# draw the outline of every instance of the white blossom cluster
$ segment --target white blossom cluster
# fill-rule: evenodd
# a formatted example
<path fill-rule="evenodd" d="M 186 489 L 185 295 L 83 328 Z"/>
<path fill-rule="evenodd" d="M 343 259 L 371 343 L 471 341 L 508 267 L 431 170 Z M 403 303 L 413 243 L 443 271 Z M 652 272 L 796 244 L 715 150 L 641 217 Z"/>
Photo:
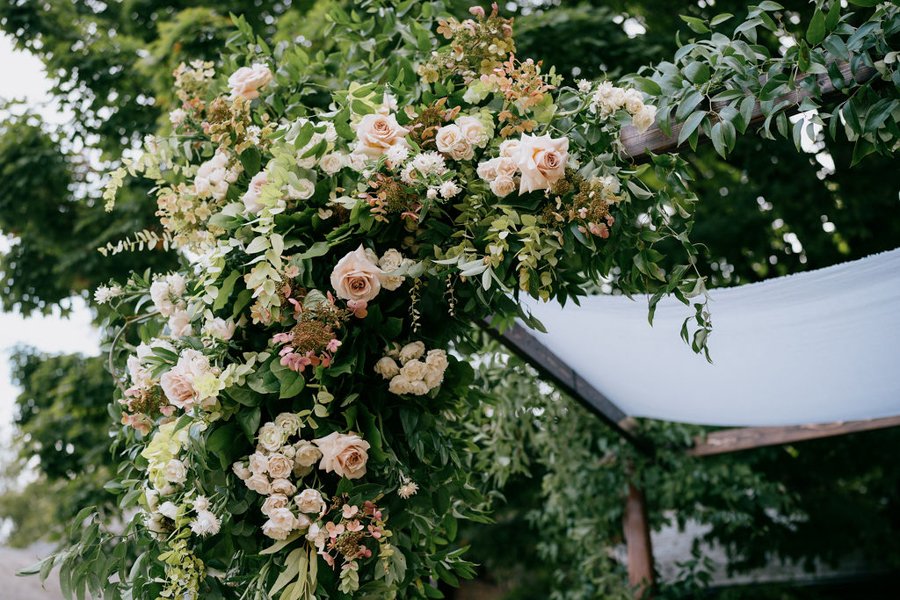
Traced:
<path fill-rule="evenodd" d="M 387 355 L 381 358 L 375 365 L 375 371 L 385 379 L 390 381 L 389 391 L 398 395 L 424 395 L 441 385 L 448 363 L 446 352 L 442 350 L 432 350 L 427 352 L 424 345 L 420 340 L 401 347 L 397 345 L 387 350 Z"/>
<path fill-rule="evenodd" d="M 633 124 L 642 134 L 654 124 L 657 110 L 655 106 L 645 104 L 642 93 L 637 90 L 617 87 L 608 81 L 601 82 L 595 89 L 590 82 L 581 81 L 578 85 L 580 91 L 591 94 L 590 110 L 603 118 L 608 118 L 619 110 L 624 108 L 631 116 Z"/>

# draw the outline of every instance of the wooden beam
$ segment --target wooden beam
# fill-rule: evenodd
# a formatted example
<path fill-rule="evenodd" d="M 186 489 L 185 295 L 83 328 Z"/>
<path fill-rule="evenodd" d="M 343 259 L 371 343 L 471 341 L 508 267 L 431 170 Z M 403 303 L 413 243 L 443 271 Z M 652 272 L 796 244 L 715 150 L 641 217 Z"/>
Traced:
<path fill-rule="evenodd" d="M 649 599 L 655 581 L 653 553 L 645 501 L 643 494 L 633 483 L 629 482 L 624 514 L 623 519 L 623 528 L 627 551 L 627 567 L 629 582 L 635 591 L 635 598 L 645 600 Z"/>
<path fill-rule="evenodd" d="M 694 447 L 687 452 L 694 456 L 707 456 L 733 452 L 761 447 L 784 444 L 878 429 L 900 426 L 900 416 L 884 418 L 814 425 L 771 427 L 753 427 L 723 430 L 710 433 L 704 438 L 696 438 Z"/>
<path fill-rule="evenodd" d="M 488 323 L 487 331 L 505 346 L 532 366 L 542 375 L 596 414 L 623 437 L 642 450 L 647 451 L 646 443 L 636 439 L 629 430 L 629 425 L 632 421 L 623 411 L 576 372 L 564 361 L 544 345 L 525 328 L 517 323 L 501 334 Z"/>
<path fill-rule="evenodd" d="M 671 135 L 666 135 L 655 125 L 642 134 L 632 125 L 624 126 L 620 133 L 620 138 L 625 148 L 625 152 L 636 162 L 643 162 L 649 159 L 649 151 L 658 154 L 673 151 L 677 146 L 677 140 L 682 124 L 672 125 Z M 843 62 L 838 67 L 845 82 L 852 79 L 861 84 L 877 76 L 877 72 L 874 68 L 862 66 L 853 74 L 849 63 Z M 841 89 L 836 88 L 828 75 L 818 75 L 817 83 L 822 99 L 826 101 L 844 93 Z M 799 89 L 780 97 L 778 101 L 786 100 L 794 104 L 788 111 L 789 115 L 795 114 L 797 107 L 803 99 L 812 96 L 812 91 L 808 89 Z M 766 119 L 758 102 L 753 111 L 750 125 L 759 124 Z M 709 109 L 717 112 L 730 102 L 712 102 Z"/>

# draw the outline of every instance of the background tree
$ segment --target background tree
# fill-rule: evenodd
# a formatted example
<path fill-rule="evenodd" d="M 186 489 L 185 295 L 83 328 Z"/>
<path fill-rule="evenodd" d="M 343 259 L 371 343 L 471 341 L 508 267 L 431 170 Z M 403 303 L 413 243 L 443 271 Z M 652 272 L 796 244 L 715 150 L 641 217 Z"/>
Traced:
<path fill-rule="evenodd" d="M 5 309 L 45 311 L 134 268 L 165 271 L 174 259 L 161 252 L 100 256 L 95 248 L 152 225 L 154 209 L 142 184 L 130 181 L 114 215 L 103 213 L 98 181 L 120 155 L 148 134 L 168 131 L 167 112 L 176 105 L 171 93 L 171 72 L 181 61 L 218 58 L 218 50 L 233 31 L 227 13 L 243 14 L 263 38 L 301 41 L 313 53 L 366 52 L 365 48 L 341 49 L 329 33 L 326 14 L 338 1 L 297 2 L 229 0 L 223 2 L 136 0 L 101 2 L 44 1 L 0 5 L 0 26 L 22 47 L 36 53 L 58 79 L 53 92 L 77 118 L 65 131 L 51 131 L 32 116 L 4 121 L 0 135 L 0 229 L 18 241 L 0 263 L 0 293 Z M 698 460 L 685 459 L 683 452 L 696 428 L 647 422 L 644 433 L 662 450 L 641 471 L 654 523 L 662 523 L 666 510 L 713 525 L 706 538 L 724 543 L 736 569 L 762 565 L 771 554 L 805 560 L 841 558 L 846 547 L 879 548 L 879 560 L 892 567 L 900 561 L 897 515 L 898 471 L 888 463 L 898 435 L 890 431 Z M 597 539 L 617 540 L 621 518 L 623 481 L 621 463 L 630 450 L 570 400 L 559 396 L 549 405 L 526 389 L 533 376 L 519 363 L 503 376 L 484 370 L 485 397 L 499 415 L 478 424 L 485 444 L 516 468 L 491 474 L 508 501 L 497 503 L 500 524 L 493 529 L 473 529 L 469 534 L 490 578 L 522 581 L 508 592 L 515 598 L 547 598 L 551 589 L 586 598 L 622 579 L 620 569 Z M 693 186 L 700 197 L 694 238 L 708 248 L 702 267 L 715 285 L 733 285 L 841 262 L 892 248 L 900 237 L 900 222 L 893 217 L 900 175 L 891 160 L 873 155 L 849 171 L 853 145 L 821 139 L 818 154 L 798 153 L 791 142 L 746 136 L 726 163 L 708 146 L 688 155 L 698 177 Z M 40 455 L 39 480 L 20 496 L 6 494 L 3 506 L 16 522 L 18 540 L 34 539 L 26 511 L 15 510 L 27 497 L 58 498 L 57 524 L 66 523 L 84 502 L 109 502 L 102 490 L 109 416 L 105 409 L 111 385 L 98 359 L 20 355 L 16 378 L 24 390 L 18 401 L 25 462 L 33 451 Z M 542 58 L 565 76 L 594 78 L 625 73 L 673 56 L 676 32 L 685 40 L 691 31 L 664 0 L 569 3 L 519 2 L 516 34 L 521 54 Z M 699 19 L 723 12 L 745 15 L 745 3 L 724 0 L 685 5 L 683 11 Z M 778 13 L 784 32 L 800 31 L 812 13 L 812 4 L 794 0 Z M 510 562 L 509 544 L 525 544 L 527 527 L 553 532 L 556 543 L 517 552 L 518 561 Z M 85 411 L 78 420 L 91 427 L 60 427 L 65 406 Z M 96 471 L 72 478 L 85 456 L 102 465 Z M 575 505 L 593 502 L 589 520 L 573 522 Z M 51 456 L 62 441 L 75 449 L 64 457 Z M 779 36 L 759 41 L 775 50 L 783 43 Z M 450 9 L 462 14 L 470 2 L 451 2 Z M 687 572 L 682 592 L 698 581 Z M 570 440 L 563 450 L 550 445 L 553 440 Z M 522 393 L 515 399 L 503 395 L 508 388 Z"/>

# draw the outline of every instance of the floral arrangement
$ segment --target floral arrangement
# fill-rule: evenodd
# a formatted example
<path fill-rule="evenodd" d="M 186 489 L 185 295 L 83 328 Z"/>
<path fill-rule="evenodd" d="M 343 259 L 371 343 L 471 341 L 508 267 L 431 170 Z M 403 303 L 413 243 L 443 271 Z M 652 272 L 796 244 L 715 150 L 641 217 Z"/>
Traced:
<path fill-rule="evenodd" d="M 644 131 L 654 123 L 655 109 L 638 90 L 605 82 L 566 87 L 552 69 L 515 55 L 513 24 L 494 10 L 474 9 L 468 20 L 438 19 L 439 46 L 428 36 L 411 83 L 351 82 L 322 105 L 305 104 L 286 64 L 290 47 L 271 52 L 255 44 L 229 61 L 245 66 L 222 72 L 210 62 L 184 64 L 174 72 L 179 107 L 171 113 L 172 136 L 147 139 L 143 154 L 114 173 L 106 196 L 112 208 L 116 188 L 128 173 L 152 178 L 164 243 L 180 251 L 185 267 L 177 273 L 144 274 L 102 287 L 96 295 L 123 324 L 112 341 L 111 363 L 125 368 L 120 373 L 121 449 L 132 461 L 122 469 L 119 489 L 142 509 L 129 528 L 155 545 L 131 577 L 137 598 L 276 597 L 283 599 L 437 597 L 436 579 L 453 584 L 474 572 L 454 543 L 458 519 L 484 520 L 489 503 L 478 491 L 467 433 L 455 424 L 478 403 L 470 391 L 473 369 L 451 352 L 487 316 L 499 327 L 515 318 L 539 326 L 517 303 L 521 294 L 565 302 L 605 282 L 628 292 L 702 294 L 704 281 L 690 270 L 693 249 L 687 241 L 691 202 L 674 157 L 635 169 L 622 156 L 617 133 L 626 123 Z M 685 266 L 664 273 L 656 243 L 687 253 Z M 652 189 L 641 178 L 642 174 L 659 183 Z"/>

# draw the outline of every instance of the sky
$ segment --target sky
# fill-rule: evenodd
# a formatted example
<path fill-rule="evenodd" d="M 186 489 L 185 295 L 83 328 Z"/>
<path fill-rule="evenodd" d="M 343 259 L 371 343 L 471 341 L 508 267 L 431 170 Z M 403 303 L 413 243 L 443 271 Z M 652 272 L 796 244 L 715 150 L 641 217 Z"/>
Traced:
<path fill-rule="evenodd" d="M 12 348 L 21 344 L 30 345 L 47 352 L 62 353 L 79 352 L 92 355 L 99 353 L 99 332 L 91 326 L 91 313 L 82 300 L 76 298 L 71 318 L 60 318 L 58 311 L 53 315 L 24 318 L 17 314 L 0 312 L 0 449 L 7 448 L 14 412 L 14 400 L 18 393 L 17 388 L 11 383 L 9 353 Z M 0 100 L 22 99 L 51 123 L 64 124 L 70 118 L 53 103 L 49 93 L 50 83 L 39 60 L 27 53 L 15 50 L 9 37 L 0 34 Z M 8 249 L 10 240 L 0 232 L 0 254 Z"/>

